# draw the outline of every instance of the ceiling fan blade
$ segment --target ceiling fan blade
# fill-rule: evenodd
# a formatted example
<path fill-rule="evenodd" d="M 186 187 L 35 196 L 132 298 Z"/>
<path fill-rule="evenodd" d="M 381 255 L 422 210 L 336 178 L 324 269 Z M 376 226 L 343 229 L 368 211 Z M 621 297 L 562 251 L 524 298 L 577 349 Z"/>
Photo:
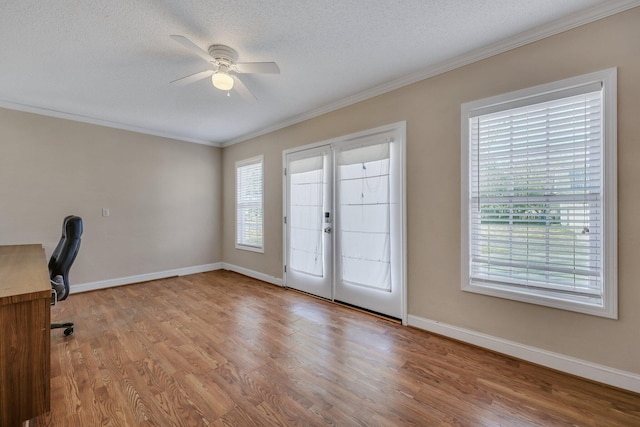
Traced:
<path fill-rule="evenodd" d="M 209 53 L 199 47 L 185 37 L 180 35 L 170 35 L 171 38 L 193 53 L 199 56 L 208 62 L 214 62 L 214 60 L 209 54 Z"/>
<path fill-rule="evenodd" d="M 246 86 L 240 79 L 239 76 L 231 75 L 234 81 L 233 89 L 243 98 L 250 101 L 257 102 L 257 98 L 255 96 Z"/>
<path fill-rule="evenodd" d="M 236 63 L 235 65 L 238 73 L 250 73 L 273 74 L 279 74 L 280 70 L 278 66 L 275 62 L 251 62 L 247 63 Z"/>
<path fill-rule="evenodd" d="M 181 86 L 189 84 L 203 79 L 212 75 L 213 75 L 214 71 L 212 70 L 205 70 L 174 80 L 169 83 L 174 85 Z"/>

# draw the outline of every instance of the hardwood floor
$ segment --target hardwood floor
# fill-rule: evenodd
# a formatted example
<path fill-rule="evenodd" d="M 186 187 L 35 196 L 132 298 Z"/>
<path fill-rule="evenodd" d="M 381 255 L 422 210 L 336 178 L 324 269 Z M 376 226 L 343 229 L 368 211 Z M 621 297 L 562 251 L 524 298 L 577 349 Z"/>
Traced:
<path fill-rule="evenodd" d="M 531 425 L 640 426 L 640 396 L 575 378 L 369 315 L 223 270 L 73 295 L 52 309 L 52 320 L 70 320 L 76 322 L 75 334 L 65 338 L 60 331 L 52 331 L 51 371 L 52 412 L 32 421 L 31 426 L 227 426 L 276 425 L 397 426 L 401 425 L 520 426 Z"/>

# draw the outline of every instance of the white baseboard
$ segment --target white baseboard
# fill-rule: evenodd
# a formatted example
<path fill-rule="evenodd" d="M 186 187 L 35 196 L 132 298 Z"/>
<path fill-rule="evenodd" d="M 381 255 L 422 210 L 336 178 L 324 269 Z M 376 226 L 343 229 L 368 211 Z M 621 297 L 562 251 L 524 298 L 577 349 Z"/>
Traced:
<path fill-rule="evenodd" d="M 268 275 L 248 269 L 231 264 L 223 263 L 223 269 L 239 273 L 244 275 L 250 277 L 269 283 L 280 286 L 283 286 L 283 279 Z"/>
<path fill-rule="evenodd" d="M 408 316 L 409 325 L 431 332 L 481 347 L 553 369 L 630 391 L 640 393 L 640 375 L 630 372 L 624 371 L 557 353 L 552 352 L 485 334 L 413 315 Z"/>
<path fill-rule="evenodd" d="M 164 271 L 137 275 L 87 283 L 74 285 L 70 286 L 70 294 L 90 291 L 118 286 L 131 284 L 171 277 L 193 274 L 222 269 L 224 263 L 215 263 L 195 266 L 175 269 Z"/>

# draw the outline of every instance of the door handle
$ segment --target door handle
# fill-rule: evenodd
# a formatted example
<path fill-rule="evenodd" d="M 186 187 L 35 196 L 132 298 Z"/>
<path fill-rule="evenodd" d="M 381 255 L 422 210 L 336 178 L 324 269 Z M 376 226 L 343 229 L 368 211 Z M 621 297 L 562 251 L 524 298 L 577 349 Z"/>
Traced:
<path fill-rule="evenodd" d="M 330 232 L 331 234 L 331 228 L 332 227 L 328 226 L 324 228 L 324 232 L 329 234 Z"/>

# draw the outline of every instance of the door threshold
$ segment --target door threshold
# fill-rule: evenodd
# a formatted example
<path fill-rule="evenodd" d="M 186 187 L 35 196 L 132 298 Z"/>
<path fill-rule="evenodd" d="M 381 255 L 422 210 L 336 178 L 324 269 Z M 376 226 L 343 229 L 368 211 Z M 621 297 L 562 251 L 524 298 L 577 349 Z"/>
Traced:
<path fill-rule="evenodd" d="M 355 305 L 340 301 L 335 300 L 331 301 L 339 305 L 367 314 L 374 316 L 381 319 L 402 325 L 402 320 L 398 318 L 381 313 L 363 308 Z"/>
<path fill-rule="evenodd" d="M 326 302 L 331 303 L 360 312 L 366 314 L 376 317 L 383 320 L 402 325 L 402 320 L 398 318 L 381 313 L 370 310 L 360 307 L 344 302 L 330 299 L 323 297 L 307 292 L 293 288 L 288 287 L 284 287 L 285 290 L 292 291 Z"/>

